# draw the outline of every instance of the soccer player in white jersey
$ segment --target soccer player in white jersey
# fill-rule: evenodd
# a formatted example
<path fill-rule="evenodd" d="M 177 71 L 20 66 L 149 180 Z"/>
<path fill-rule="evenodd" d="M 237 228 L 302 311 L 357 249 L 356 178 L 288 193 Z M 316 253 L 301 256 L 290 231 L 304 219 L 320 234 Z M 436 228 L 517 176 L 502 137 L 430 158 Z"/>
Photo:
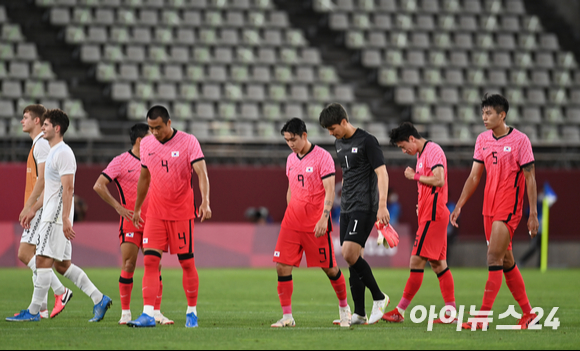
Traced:
<path fill-rule="evenodd" d="M 33 282 L 36 282 L 36 260 L 35 253 L 38 240 L 38 232 L 40 221 L 42 214 L 42 208 L 37 212 L 30 210 L 41 195 L 44 188 L 44 167 L 50 148 L 48 141 L 42 137 L 43 135 L 41 129 L 44 119 L 43 115 L 46 111 L 45 107 L 41 105 L 29 105 L 24 109 L 21 124 L 24 132 L 29 134 L 33 142 L 27 161 L 27 168 L 25 192 L 25 204 L 19 216 L 19 221 L 23 224 L 23 219 L 28 215 L 33 218 L 30 226 L 24 229 L 18 252 L 18 258 L 33 271 Z M 62 312 L 70 298 L 72 298 L 72 292 L 63 286 L 56 275 L 52 272 L 51 286 L 55 294 L 55 306 L 52 312 L 51 319 Z M 46 299 L 42 302 L 40 314 L 42 318 L 48 318 L 47 301 Z"/>
<path fill-rule="evenodd" d="M 38 202 L 32 207 L 36 210 L 43 208 L 39 232 L 39 239 L 36 251 L 37 277 L 31 304 L 27 310 L 23 310 L 17 315 L 5 320 L 13 322 L 27 322 L 40 321 L 40 309 L 50 287 L 53 266 L 93 300 L 94 304 L 93 312 L 94 316 L 89 322 L 96 322 L 101 321 L 112 304 L 111 299 L 100 292 L 90 280 L 83 270 L 71 263 L 72 253 L 72 246 L 70 240 L 76 238 L 72 223 L 74 212 L 73 208 L 74 180 L 76 169 L 76 162 L 74 154 L 70 147 L 63 141 L 63 137 L 69 125 L 68 115 L 59 109 L 55 109 L 45 112 L 42 131 L 51 148 L 46 160 L 45 171 L 45 187 L 42 203 Z M 26 225 L 30 224 L 30 218 L 24 218 Z"/>

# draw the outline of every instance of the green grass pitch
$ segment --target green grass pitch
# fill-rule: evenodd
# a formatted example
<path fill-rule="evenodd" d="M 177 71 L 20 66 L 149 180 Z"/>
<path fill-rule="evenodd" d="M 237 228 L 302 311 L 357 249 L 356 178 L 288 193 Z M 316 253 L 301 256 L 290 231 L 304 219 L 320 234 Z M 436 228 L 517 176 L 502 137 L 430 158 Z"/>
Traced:
<path fill-rule="evenodd" d="M 552 270 L 545 274 L 532 270 L 522 270 L 532 305 L 544 308 L 547 314 L 554 307 L 560 308 L 556 316 L 562 324 L 557 331 L 547 327 L 540 331 L 495 331 L 495 324 L 515 324 L 516 320 L 510 317 L 494 324 L 488 332 L 455 331 L 455 325 L 435 325 L 433 332 L 427 332 L 427 322 L 413 324 L 409 317 L 411 308 L 416 305 L 435 305 L 440 309 L 443 305 L 437 279 L 432 272 L 426 271 L 423 285 L 409 309 L 405 323 L 396 325 L 380 322 L 376 325 L 341 328 L 331 324 L 338 316 L 338 308 L 333 289 L 322 271 L 315 269 L 299 269 L 294 271 L 293 313 L 297 324 L 296 328 L 270 329 L 270 324 L 282 317 L 276 290 L 276 270 L 236 269 L 200 269 L 200 294 L 198 308 L 200 328 L 187 330 L 184 326 L 186 302 L 182 287 L 180 270 L 163 270 L 164 290 L 162 312 L 177 323 L 172 326 L 160 326 L 150 329 L 135 329 L 116 325 L 121 311 L 118 290 L 119 269 L 86 269 L 87 273 L 100 290 L 112 297 L 114 304 L 102 323 L 87 323 L 92 316 L 92 301 L 74 286 L 74 297 L 63 313 L 53 320 L 43 320 L 38 323 L 7 323 L 4 318 L 28 307 L 32 293 L 31 272 L 26 269 L 2 269 L 0 291 L 0 349 L 351 349 L 576 349 L 580 348 L 580 270 Z M 461 305 L 480 305 L 487 274 L 485 268 L 477 269 L 453 269 L 457 303 Z M 374 272 L 381 288 L 391 297 L 390 311 L 401 297 L 409 271 L 381 269 Z M 512 304 L 520 311 L 504 283 L 496 302 L 494 320 Z M 141 313 L 141 287 L 142 269 L 136 272 L 132 304 L 133 318 Z M 367 314 L 371 307 L 371 294 L 367 292 Z M 62 282 L 70 288 L 73 284 L 61 276 Z M 51 295 L 48 302 L 51 308 L 54 299 Z"/>

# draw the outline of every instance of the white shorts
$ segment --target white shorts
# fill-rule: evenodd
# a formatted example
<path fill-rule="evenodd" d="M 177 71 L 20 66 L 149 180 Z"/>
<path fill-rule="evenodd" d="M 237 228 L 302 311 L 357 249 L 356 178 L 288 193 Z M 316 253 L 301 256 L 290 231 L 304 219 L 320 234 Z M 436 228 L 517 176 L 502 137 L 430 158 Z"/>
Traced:
<path fill-rule="evenodd" d="M 67 261 L 72 259 L 72 246 L 70 241 L 64 236 L 63 225 L 51 222 L 41 222 L 39 233 L 39 237 L 38 244 L 36 248 L 36 255 L 49 257 L 59 261 Z"/>
<path fill-rule="evenodd" d="M 42 208 L 36 212 L 34 217 L 30 223 L 30 229 L 25 229 L 22 235 L 21 243 L 26 243 L 32 245 L 38 245 L 38 239 L 39 239 L 38 235 L 41 222 L 42 212 Z"/>

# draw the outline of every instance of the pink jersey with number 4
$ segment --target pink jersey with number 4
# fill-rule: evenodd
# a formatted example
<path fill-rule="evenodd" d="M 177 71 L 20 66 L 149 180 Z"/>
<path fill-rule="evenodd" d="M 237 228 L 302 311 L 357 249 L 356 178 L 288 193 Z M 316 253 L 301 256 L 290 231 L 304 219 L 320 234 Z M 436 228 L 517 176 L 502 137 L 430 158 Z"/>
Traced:
<path fill-rule="evenodd" d="M 193 175 L 192 165 L 197 162 L 202 161 L 204 157 L 198 140 L 192 135 L 175 130 L 173 136 L 165 142 L 160 142 L 153 136 L 146 136 L 141 143 L 141 156 L 142 166 L 147 168 L 152 176 L 148 193 L 149 201 L 148 217 L 171 221 L 182 221 L 195 218 L 196 214 L 192 179 Z"/>
<path fill-rule="evenodd" d="M 522 168 L 535 162 L 530 139 L 524 134 L 511 127 L 507 136 L 496 138 L 491 130 L 485 132 L 479 135 L 476 142 L 474 156 L 474 162 L 484 163 L 487 175 L 484 197 L 483 216 L 505 216 L 507 221 L 512 216 L 522 216 L 523 200 L 525 190 L 525 179 Z"/>
<path fill-rule="evenodd" d="M 296 153 L 292 153 L 287 160 L 286 173 L 289 180 L 289 184 L 291 193 L 291 200 L 288 206 L 281 226 L 295 231 L 313 232 L 316 225 L 322 216 L 324 208 L 325 191 L 323 183 L 323 180 L 335 175 L 336 171 L 334 161 L 329 152 L 317 146 L 313 145 L 311 149 L 304 157 L 300 158 Z"/>

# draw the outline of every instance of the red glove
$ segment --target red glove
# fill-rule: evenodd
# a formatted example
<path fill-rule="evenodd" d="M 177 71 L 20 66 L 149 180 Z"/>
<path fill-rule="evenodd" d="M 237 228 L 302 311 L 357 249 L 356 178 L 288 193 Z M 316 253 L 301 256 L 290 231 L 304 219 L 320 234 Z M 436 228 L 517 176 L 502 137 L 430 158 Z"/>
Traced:
<path fill-rule="evenodd" d="M 377 242 L 378 245 L 384 245 L 388 249 L 393 248 L 397 246 L 399 242 L 399 235 L 390 224 L 386 226 L 379 222 L 375 222 L 375 226 L 377 229 L 379 234 Z"/>

